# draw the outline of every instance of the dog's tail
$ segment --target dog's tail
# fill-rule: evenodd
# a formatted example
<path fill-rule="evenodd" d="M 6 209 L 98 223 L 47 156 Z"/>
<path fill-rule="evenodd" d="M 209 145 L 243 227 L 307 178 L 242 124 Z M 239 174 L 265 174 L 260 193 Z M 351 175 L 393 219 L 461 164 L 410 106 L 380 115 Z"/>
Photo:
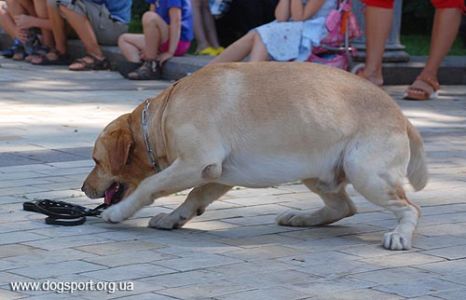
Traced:
<path fill-rule="evenodd" d="M 407 175 L 410 183 L 416 191 L 422 190 L 426 186 L 428 179 L 428 173 L 422 139 L 419 133 L 413 125 L 408 121 L 408 126 L 407 131 L 409 140 L 410 152 L 410 158 L 408 166 Z"/>

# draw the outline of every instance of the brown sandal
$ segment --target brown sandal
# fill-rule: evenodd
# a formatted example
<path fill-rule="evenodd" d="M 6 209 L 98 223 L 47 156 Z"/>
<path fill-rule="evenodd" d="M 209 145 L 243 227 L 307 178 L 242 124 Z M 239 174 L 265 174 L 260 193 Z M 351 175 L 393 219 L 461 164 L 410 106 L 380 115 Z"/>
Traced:
<path fill-rule="evenodd" d="M 418 76 L 417 78 L 406 91 L 403 98 L 407 100 L 423 101 L 428 100 L 432 98 L 437 98 L 437 92 L 440 87 L 438 81 L 430 77 L 424 77 Z"/>

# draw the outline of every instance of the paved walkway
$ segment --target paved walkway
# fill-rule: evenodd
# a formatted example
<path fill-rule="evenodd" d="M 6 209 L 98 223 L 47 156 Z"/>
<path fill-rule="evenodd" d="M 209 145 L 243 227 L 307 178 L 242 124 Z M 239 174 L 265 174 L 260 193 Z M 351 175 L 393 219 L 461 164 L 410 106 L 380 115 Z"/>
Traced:
<path fill-rule="evenodd" d="M 157 213 L 171 210 L 183 200 L 184 193 L 158 200 L 155 205 L 145 208 L 132 219 L 117 225 L 106 224 L 95 218 L 78 227 L 57 227 L 44 224 L 43 216 L 22 211 L 21 204 L 24 200 L 47 198 L 64 200 L 93 207 L 99 202 L 87 199 L 79 189 L 85 176 L 91 168 L 90 152 L 94 140 L 105 124 L 167 86 L 168 82 L 129 82 L 110 72 L 73 73 L 61 68 L 39 68 L 0 59 L 0 203 L 0 299 L 65 299 L 105 299 L 122 297 L 126 299 L 434 299 L 465 299 L 466 290 L 466 86 L 445 87 L 438 100 L 421 103 L 399 101 L 405 113 L 421 131 L 425 140 L 432 177 L 428 188 L 410 197 L 422 206 L 423 215 L 414 240 L 414 249 L 403 252 L 391 252 L 380 248 L 382 234 L 396 223 L 393 216 L 370 204 L 350 189 L 360 213 L 331 226 L 306 229 L 281 227 L 274 224 L 274 215 L 288 208 L 318 208 L 322 203 L 301 185 L 286 185 L 265 189 L 235 189 L 210 207 L 207 212 L 177 231 L 161 231 L 145 228 L 149 217 Z M 91 282 L 134 282 L 134 291 L 109 293 L 102 291 L 84 291 L 60 294 L 49 291 L 11 291 L 10 282 L 49 282 L 49 287 L 64 282 Z M 386 88 L 396 98 L 401 97 L 404 86 Z"/>

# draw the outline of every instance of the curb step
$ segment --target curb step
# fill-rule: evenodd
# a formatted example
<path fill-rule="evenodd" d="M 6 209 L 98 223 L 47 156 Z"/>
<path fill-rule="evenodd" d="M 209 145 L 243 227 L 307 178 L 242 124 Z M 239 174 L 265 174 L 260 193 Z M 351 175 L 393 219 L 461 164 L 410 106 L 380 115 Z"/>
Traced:
<path fill-rule="evenodd" d="M 385 63 L 383 71 L 385 85 L 409 85 L 414 81 L 422 69 L 427 58 L 424 56 L 411 56 L 409 62 L 397 63 Z M 166 63 L 162 71 L 164 80 L 177 80 L 196 71 L 207 64 L 211 58 L 204 56 L 199 56 L 188 55 L 181 57 L 175 57 Z M 450 56 L 445 58 L 443 63 L 439 72 L 439 81 L 444 85 L 466 85 L 466 56 Z M 125 60 L 117 47 L 112 47 L 104 46 L 102 49 L 107 58 L 111 61 L 114 69 L 117 64 L 124 64 Z M 78 40 L 72 40 L 68 44 L 72 58 L 82 57 L 85 53 L 82 43 Z M 6 48 L 12 40 L 5 34 L 0 32 L 0 49 Z"/>

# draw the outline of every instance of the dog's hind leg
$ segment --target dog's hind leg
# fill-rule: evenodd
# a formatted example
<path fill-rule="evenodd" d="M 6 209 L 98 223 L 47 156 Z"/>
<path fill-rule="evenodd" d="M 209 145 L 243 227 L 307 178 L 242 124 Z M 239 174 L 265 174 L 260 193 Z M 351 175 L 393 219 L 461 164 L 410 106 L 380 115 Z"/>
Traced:
<path fill-rule="evenodd" d="M 232 186 L 214 183 L 209 183 L 193 189 L 189 194 L 186 200 L 177 208 L 169 214 L 161 213 L 151 218 L 149 223 L 149 227 L 164 229 L 173 229 L 181 227 L 194 217 L 202 214 L 207 206 L 230 190 Z"/>
<path fill-rule="evenodd" d="M 278 225 L 301 227 L 324 225 L 333 223 L 343 218 L 351 216 L 356 213 L 356 209 L 352 201 L 347 194 L 345 190 L 345 184 L 340 184 L 335 191 L 330 191 L 324 188 L 320 182 L 311 178 L 307 180 L 303 180 L 303 183 L 312 191 L 318 194 L 326 205 L 322 208 L 315 211 L 304 211 L 292 210 L 284 212 L 277 217 L 277 221 Z"/>
<path fill-rule="evenodd" d="M 399 137 L 392 137 L 391 139 L 387 138 L 384 142 L 390 144 L 376 145 L 371 145 L 368 147 L 360 146 L 358 150 L 349 154 L 344 166 L 345 172 L 349 181 L 353 184 L 354 188 L 368 200 L 377 205 L 384 207 L 394 213 L 398 220 L 398 224 L 394 230 L 385 234 L 383 241 L 383 245 L 386 249 L 395 250 L 405 250 L 411 248 L 412 236 L 416 227 L 420 214 L 420 209 L 406 197 L 405 192 L 402 186 L 402 180 L 406 173 L 409 156 L 408 142 L 400 139 Z"/>
<path fill-rule="evenodd" d="M 200 159 L 192 159 L 188 161 L 177 159 L 167 168 L 162 171 L 143 180 L 132 194 L 118 203 L 106 209 L 101 215 L 104 220 L 108 222 L 115 223 L 121 222 L 131 216 L 137 211 L 143 207 L 152 203 L 157 198 L 181 191 L 190 188 L 208 183 L 210 178 L 206 179 L 203 174 L 206 174 L 205 170 L 218 169 L 217 173 L 221 174 L 221 162 L 217 162 L 209 164 Z M 216 173 L 214 172 L 206 172 L 209 173 Z"/>

